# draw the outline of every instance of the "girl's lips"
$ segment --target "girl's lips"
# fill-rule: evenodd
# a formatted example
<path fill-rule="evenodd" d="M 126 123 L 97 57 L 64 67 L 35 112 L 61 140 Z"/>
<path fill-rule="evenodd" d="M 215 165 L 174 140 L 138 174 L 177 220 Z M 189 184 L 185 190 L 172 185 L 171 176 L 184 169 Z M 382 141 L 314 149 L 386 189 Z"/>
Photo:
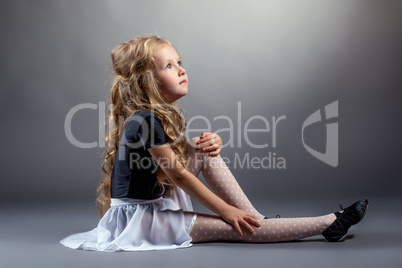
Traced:
<path fill-rule="evenodd" d="M 183 80 L 178 84 L 180 85 L 184 83 L 188 83 L 187 82 L 185 79 Z"/>

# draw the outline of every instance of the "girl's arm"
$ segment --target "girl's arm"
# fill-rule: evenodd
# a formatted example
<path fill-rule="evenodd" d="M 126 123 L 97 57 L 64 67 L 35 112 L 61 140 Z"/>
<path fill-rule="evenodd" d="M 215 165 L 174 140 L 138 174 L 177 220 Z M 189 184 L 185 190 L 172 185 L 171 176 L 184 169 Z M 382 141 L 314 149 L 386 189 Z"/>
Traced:
<path fill-rule="evenodd" d="M 240 235 L 243 235 L 240 226 L 241 225 L 245 226 L 252 234 L 254 231 L 250 224 L 260 227 L 260 224 L 253 214 L 239 209 L 228 204 L 211 191 L 195 176 L 184 168 L 177 158 L 176 155 L 167 142 L 166 144 L 153 147 L 148 149 L 148 150 L 157 163 L 171 180 L 193 198 L 220 216 L 225 220 L 234 226 Z"/>

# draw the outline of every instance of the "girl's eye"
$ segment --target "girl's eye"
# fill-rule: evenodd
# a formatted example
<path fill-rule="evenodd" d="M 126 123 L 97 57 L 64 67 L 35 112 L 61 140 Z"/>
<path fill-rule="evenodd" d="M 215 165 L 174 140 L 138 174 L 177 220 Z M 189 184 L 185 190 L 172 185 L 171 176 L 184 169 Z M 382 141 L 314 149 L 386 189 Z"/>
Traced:
<path fill-rule="evenodd" d="M 182 66 L 182 62 L 180 61 L 176 64 L 178 64 L 178 66 Z"/>
<path fill-rule="evenodd" d="M 166 69 L 171 69 L 172 67 L 173 66 L 169 63 L 166 67 Z"/>

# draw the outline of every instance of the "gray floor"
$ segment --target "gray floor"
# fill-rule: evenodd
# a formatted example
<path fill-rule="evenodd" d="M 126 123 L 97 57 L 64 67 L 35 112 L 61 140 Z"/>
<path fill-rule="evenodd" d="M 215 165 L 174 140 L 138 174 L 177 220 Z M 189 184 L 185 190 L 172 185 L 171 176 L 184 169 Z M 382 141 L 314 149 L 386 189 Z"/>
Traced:
<path fill-rule="evenodd" d="M 92 252 L 68 249 L 57 243 L 60 239 L 72 233 L 89 230 L 96 226 L 98 218 L 96 210 L 91 202 L 83 202 L 71 204 L 58 203 L 34 205 L 30 204 L 10 204 L 1 208 L 1 227 L 0 231 L 1 267 L 124 267 L 174 267 L 292 267 L 402 267 L 402 235 L 401 231 L 402 221 L 400 210 L 402 204 L 401 199 L 370 198 L 370 208 L 365 219 L 358 225 L 352 227 L 346 240 L 338 243 L 327 243 L 319 236 L 294 242 L 263 244 L 229 243 L 220 242 L 197 244 L 185 249 L 141 252 L 124 252 L 112 253 Z M 275 211 L 267 209 L 260 211 L 271 217 L 278 213 L 283 217 L 314 216 L 328 212 L 328 207 L 333 208 L 330 212 L 337 209 L 333 201 L 328 200 L 317 202 L 300 199 L 295 207 L 294 202 L 281 202 L 275 205 Z M 208 212 L 198 204 L 194 203 L 195 210 Z M 257 208 L 263 207 L 262 203 L 253 201 Z"/>

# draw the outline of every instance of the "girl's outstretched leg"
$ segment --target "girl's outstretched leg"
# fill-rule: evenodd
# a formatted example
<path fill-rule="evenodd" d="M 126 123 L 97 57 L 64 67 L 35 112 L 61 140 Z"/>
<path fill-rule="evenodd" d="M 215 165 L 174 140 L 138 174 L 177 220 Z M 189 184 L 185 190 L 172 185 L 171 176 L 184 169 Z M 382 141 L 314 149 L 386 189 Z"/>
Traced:
<path fill-rule="evenodd" d="M 258 243 L 259 242 L 278 242 L 295 240 L 321 234 L 335 221 L 336 217 L 334 213 L 329 214 L 324 216 L 314 217 L 286 218 L 262 219 L 260 228 L 253 226 L 255 232 L 251 234 L 250 232 L 242 228 L 244 236 L 239 235 L 231 224 L 227 223 L 221 218 L 219 216 L 197 213 L 198 215 L 195 223 L 190 234 L 193 243 L 216 241 L 237 241 Z"/>
<path fill-rule="evenodd" d="M 245 194 L 235 178 L 223 160 L 220 155 L 211 157 L 207 153 L 203 152 L 199 149 L 195 149 L 195 145 L 199 138 L 197 137 L 188 142 L 188 149 L 189 163 L 187 169 L 197 177 L 200 171 L 201 171 L 207 183 L 216 194 L 227 203 L 242 210 L 253 213 L 259 221 L 265 217 L 256 210 Z"/>

